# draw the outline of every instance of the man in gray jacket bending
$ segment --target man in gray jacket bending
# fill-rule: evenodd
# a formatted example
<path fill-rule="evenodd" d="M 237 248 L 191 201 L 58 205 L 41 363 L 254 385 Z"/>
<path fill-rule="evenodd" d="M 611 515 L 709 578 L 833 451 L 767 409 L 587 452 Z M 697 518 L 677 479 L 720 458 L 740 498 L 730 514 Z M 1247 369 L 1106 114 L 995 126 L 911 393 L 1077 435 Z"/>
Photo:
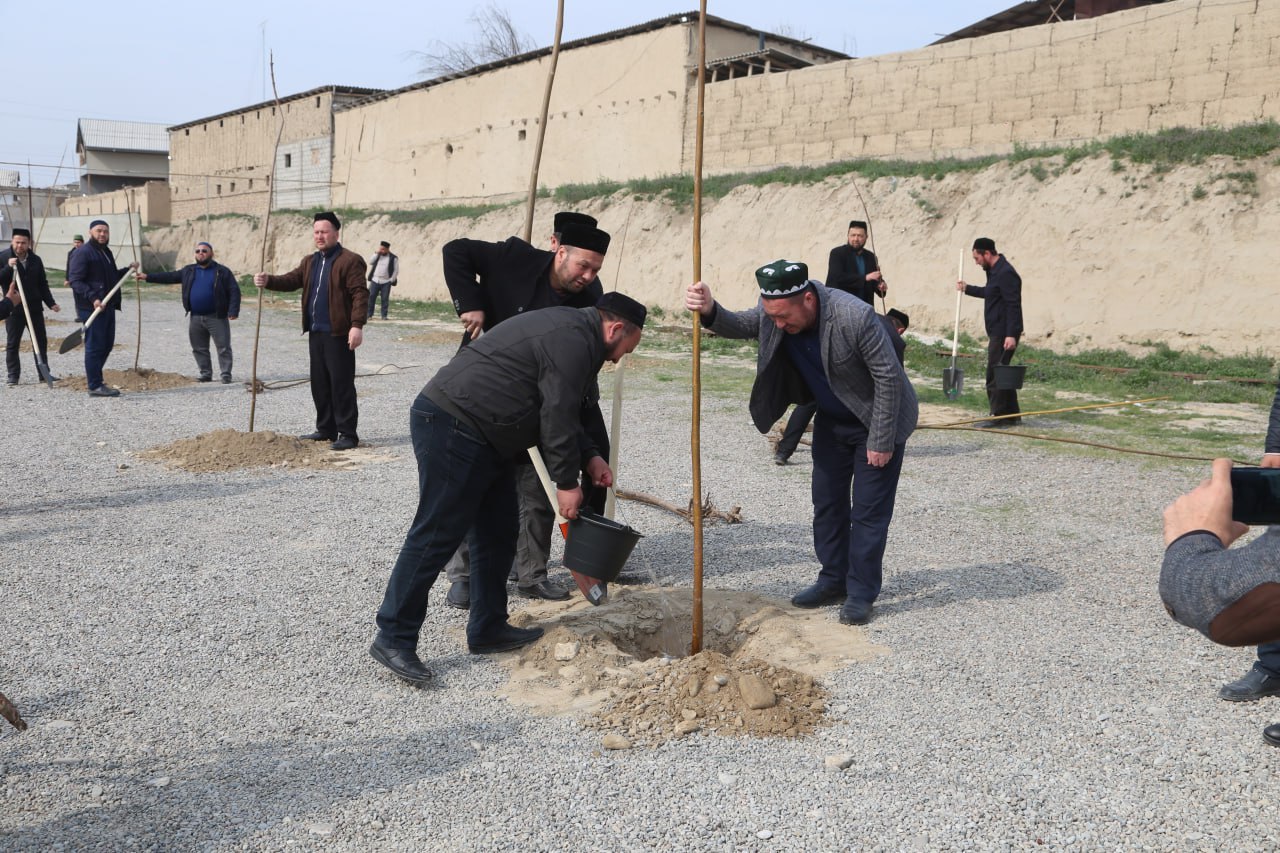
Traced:
<path fill-rule="evenodd" d="M 615 293 L 607 308 L 552 307 L 524 313 L 499 324 L 463 349 L 427 384 L 410 409 L 410 431 L 419 471 L 419 506 L 391 574 L 377 618 L 378 632 L 369 653 L 405 681 L 424 683 L 433 677 L 415 653 L 431 586 L 465 536 L 474 528 L 471 553 L 471 603 L 467 631 L 468 650 L 475 655 L 509 650 L 534 642 L 543 631 L 513 627 L 507 621 L 506 577 L 515 553 L 518 523 L 516 465 L 531 446 L 541 447 L 562 517 L 574 519 L 584 498 L 578 472 L 584 469 L 595 486 L 612 486 L 614 476 L 603 458 L 590 454 L 594 446 L 583 433 L 580 414 L 583 397 L 606 359 L 615 363 L 638 345 L 645 317 L 644 305 Z"/>
<path fill-rule="evenodd" d="M 816 582 L 791 599 L 797 607 L 814 607 L 843 602 L 839 620 L 845 624 L 867 624 L 882 585 L 882 564 L 906 442 L 918 422 L 917 397 L 873 308 L 855 297 L 809 279 L 804 263 L 778 260 L 755 271 L 762 298 L 756 307 L 736 313 L 720 308 L 707 285 L 699 281 L 686 288 L 686 308 L 700 313 L 702 324 L 725 338 L 759 338 L 758 369 L 748 408 L 759 431 L 766 434 L 791 403 L 818 402 L 812 450 L 813 463 L 814 545 L 821 568 Z"/>

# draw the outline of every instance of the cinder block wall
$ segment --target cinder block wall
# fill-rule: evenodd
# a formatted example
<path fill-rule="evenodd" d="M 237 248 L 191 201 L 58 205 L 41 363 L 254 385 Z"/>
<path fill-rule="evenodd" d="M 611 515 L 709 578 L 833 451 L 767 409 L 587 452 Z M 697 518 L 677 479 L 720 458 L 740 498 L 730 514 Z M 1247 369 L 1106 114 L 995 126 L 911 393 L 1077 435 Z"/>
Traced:
<path fill-rule="evenodd" d="M 866 157 L 916 159 L 1008 153 L 1015 145 L 1063 144 L 1178 126 L 1227 126 L 1280 117 L 1280 2 L 1268 0 L 1179 0 L 1090 19 L 1024 29 L 917 50 L 711 84 L 706 93 L 704 157 L 707 171 L 722 172 L 785 165 L 806 165 Z"/>

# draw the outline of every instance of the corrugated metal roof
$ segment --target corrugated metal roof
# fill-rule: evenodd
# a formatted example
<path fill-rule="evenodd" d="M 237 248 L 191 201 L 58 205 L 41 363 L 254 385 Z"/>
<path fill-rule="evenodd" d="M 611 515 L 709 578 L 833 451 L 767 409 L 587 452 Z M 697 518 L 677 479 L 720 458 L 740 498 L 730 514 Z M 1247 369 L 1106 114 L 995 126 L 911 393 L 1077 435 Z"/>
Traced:
<path fill-rule="evenodd" d="M 78 137 L 81 148 L 160 153 L 169 153 L 169 138 L 166 124 L 82 118 L 78 122 Z"/>

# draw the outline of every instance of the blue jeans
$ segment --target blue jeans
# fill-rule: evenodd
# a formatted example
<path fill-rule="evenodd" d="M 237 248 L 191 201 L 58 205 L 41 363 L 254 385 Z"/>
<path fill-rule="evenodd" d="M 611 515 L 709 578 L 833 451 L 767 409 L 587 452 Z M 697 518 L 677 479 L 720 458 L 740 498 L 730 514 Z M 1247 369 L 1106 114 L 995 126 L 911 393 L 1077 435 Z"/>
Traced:
<path fill-rule="evenodd" d="M 419 500 L 417 510 L 390 577 L 377 618 L 379 644 L 392 648 L 415 649 L 425 616 L 429 591 L 451 556 L 471 530 L 471 602 L 467 633 L 468 643 L 483 643 L 507 622 L 506 577 L 515 553 L 518 519 L 514 463 L 502 458 L 490 444 L 420 393 L 410 410 L 410 432 L 419 472 Z"/>
<path fill-rule="evenodd" d="M 882 588 L 882 563 L 906 444 L 895 445 L 890 463 L 880 469 L 867 463 L 867 430 L 859 422 L 839 422 L 819 411 L 816 417 L 812 443 L 813 466 L 812 495 L 814 510 L 813 530 L 815 551 L 821 564 L 817 584 L 830 589 L 843 588 L 848 596 L 861 601 L 874 602 Z"/>
<path fill-rule="evenodd" d="M 85 351 L 84 362 L 88 389 L 92 391 L 104 385 L 103 368 L 108 357 L 114 346 L 116 326 L 116 311 L 108 306 L 98 316 L 84 334 L 84 345 Z M 77 319 L 83 324 L 93 313 L 93 309 L 77 308 Z"/>
<path fill-rule="evenodd" d="M 382 319 L 387 319 L 388 315 L 389 302 L 392 285 L 389 283 L 380 283 L 369 281 L 369 299 L 367 313 L 369 318 L 373 318 L 379 294 L 382 294 L 382 304 L 381 315 Z"/>
<path fill-rule="evenodd" d="M 1268 674 L 1274 677 L 1280 677 L 1280 642 L 1269 642 L 1261 645 L 1257 648 L 1257 665 Z"/>

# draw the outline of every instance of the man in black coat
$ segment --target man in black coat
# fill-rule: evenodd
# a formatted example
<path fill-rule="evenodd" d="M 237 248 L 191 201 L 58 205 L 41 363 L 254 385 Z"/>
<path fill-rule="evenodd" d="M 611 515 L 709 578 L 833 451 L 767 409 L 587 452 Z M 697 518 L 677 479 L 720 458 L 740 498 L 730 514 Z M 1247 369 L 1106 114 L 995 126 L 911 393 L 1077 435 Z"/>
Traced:
<path fill-rule="evenodd" d="M 995 242 L 989 238 L 979 238 L 974 241 L 972 254 L 975 263 L 985 271 L 987 284 L 983 286 L 968 285 L 962 280 L 957 282 L 957 289 L 967 295 L 984 299 L 984 324 L 989 339 L 986 378 L 986 387 L 992 416 L 1015 415 L 1020 412 L 1016 390 L 997 390 L 994 385 L 995 365 L 1009 365 L 1023 331 L 1023 320 L 1021 300 L 1022 282 L 1017 272 L 1003 256 L 997 252 Z M 979 426 L 1006 428 L 1019 424 L 1021 418 L 1013 417 L 979 423 Z"/>
<path fill-rule="evenodd" d="M 93 324 L 84 333 L 84 361 L 89 395 L 96 397 L 118 397 L 120 392 L 104 383 L 103 372 L 106 361 L 114 346 L 116 327 L 116 312 L 121 311 L 121 293 L 115 287 L 129 271 L 138 269 L 135 261 L 125 268 L 117 268 L 115 259 L 109 245 L 110 231 L 108 223 L 100 219 L 91 222 L 89 230 L 90 240 L 72 253 L 67 274 L 68 282 L 74 293 L 77 319 L 82 325 L 98 308 L 102 309 Z M 114 294 L 107 303 L 103 301 L 113 289 Z"/>
<path fill-rule="evenodd" d="M 606 308 L 553 308 L 521 314 L 460 351 L 433 377 L 410 408 L 410 431 L 419 473 L 419 505 L 391 574 L 377 617 L 378 633 L 370 649 L 371 656 L 401 678 L 420 685 L 434 677 L 416 654 L 432 584 L 470 530 L 473 537 L 475 597 L 467 624 L 467 647 L 472 654 L 496 653 L 522 647 L 542 636 L 542 628 L 521 629 L 509 624 L 505 578 L 517 546 L 516 468 L 530 446 L 541 448 L 560 513 L 567 518 L 577 517 L 586 483 L 609 487 L 614 482 L 607 461 L 582 441 L 579 412 L 581 399 L 606 359 L 615 363 L 639 344 L 646 313 L 642 305 L 618 293 Z M 585 467 L 590 478 L 579 483 L 579 470 Z"/>
<path fill-rule="evenodd" d="M 887 290 L 875 253 L 864 248 L 868 234 L 867 222 L 855 220 L 849 223 L 847 243 L 831 249 L 827 277 L 824 283 L 828 287 L 846 291 L 874 306 L 874 295 L 886 296 Z"/>
<path fill-rule="evenodd" d="M 513 236 L 500 244 L 463 238 L 448 242 L 443 249 L 445 280 L 464 326 L 463 346 L 507 319 L 534 310 L 555 306 L 594 307 L 604 292 L 597 276 L 607 250 L 610 236 L 596 227 L 596 220 L 583 214 L 564 212 L 556 214 L 551 251 L 541 250 Z M 520 504 L 520 537 L 514 566 L 518 593 L 525 597 L 560 601 L 569 598 L 569 590 L 548 580 L 546 570 L 555 520 L 532 466 L 525 465 L 518 472 Z M 609 457 L 608 439 L 598 402 L 598 387 L 593 381 L 583 402 L 581 417 L 584 430 L 604 459 Z M 447 566 L 451 586 L 447 600 L 450 605 L 465 609 L 470 603 L 467 549 L 465 545 Z M 604 490 L 590 490 L 587 503 L 598 512 L 603 508 Z"/>
<path fill-rule="evenodd" d="M 42 304 L 59 313 L 60 309 L 50 290 L 43 262 L 31 249 L 31 235 L 28 229 L 14 228 L 10 248 L 0 252 L 0 291 L 6 291 L 16 278 L 20 279 L 22 294 L 31 314 L 32 335 L 40 353 L 48 357 L 47 338 Z M 19 310 L 11 313 L 6 320 L 7 343 L 6 350 L 7 385 L 18 385 L 20 378 L 20 341 L 27 326 L 25 313 Z M 38 372 L 38 357 L 33 350 L 33 359 L 37 360 Z"/>
<path fill-rule="evenodd" d="M 241 292 L 234 273 L 214 260 L 214 249 L 210 243 L 202 241 L 195 245 L 195 262 L 177 271 L 138 274 L 138 280 L 165 284 L 181 283 L 181 295 L 183 306 L 188 315 L 188 335 L 199 373 L 199 382 L 212 382 L 211 338 L 217 351 L 222 384 L 229 384 L 232 380 L 233 354 L 231 346 L 230 321 L 237 319 L 241 300 Z"/>

